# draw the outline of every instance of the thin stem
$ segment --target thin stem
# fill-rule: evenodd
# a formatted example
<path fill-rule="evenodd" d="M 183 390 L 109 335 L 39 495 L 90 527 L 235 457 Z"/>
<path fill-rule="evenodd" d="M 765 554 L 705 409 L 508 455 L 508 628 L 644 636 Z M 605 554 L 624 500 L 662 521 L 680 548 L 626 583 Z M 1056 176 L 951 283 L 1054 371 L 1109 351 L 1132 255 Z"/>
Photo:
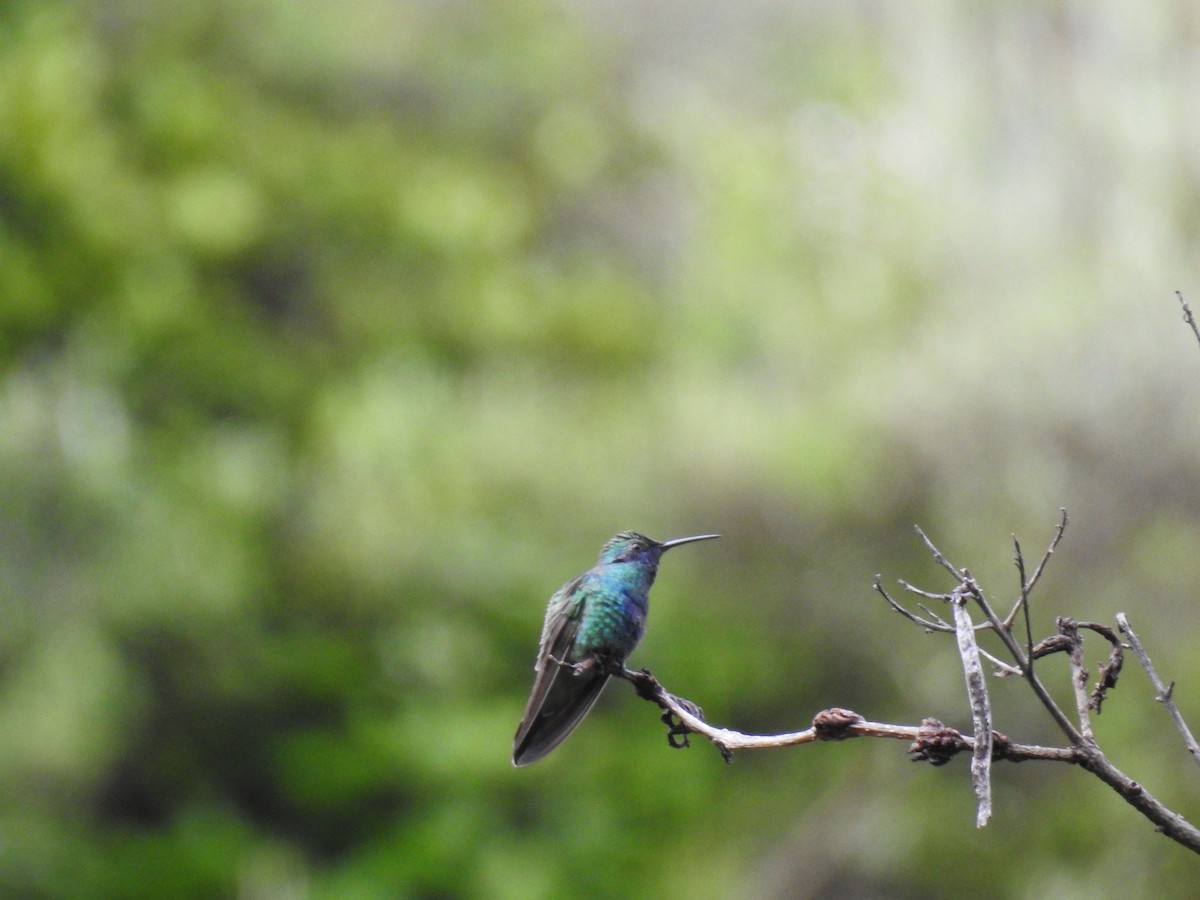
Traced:
<path fill-rule="evenodd" d="M 1029 604 L 1029 584 L 1026 577 L 1024 558 L 1019 541 L 1014 534 L 1013 539 L 1015 550 L 1015 559 L 1018 570 L 1020 585 L 1020 595 L 1019 604 L 1023 611 L 1026 632 L 1027 650 L 1027 656 L 1032 670 L 1034 661 L 1033 642 Z M 1005 625 L 1011 628 L 1012 620 L 1012 613 L 1005 620 Z"/>
<path fill-rule="evenodd" d="M 1185 321 L 1190 327 L 1198 342 L 1200 342 L 1200 328 L 1198 328 L 1196 320 L 1189 306 L 1180 291 L 1175 292 L 1181 304 Z"/>
<path fill-rule="evenodd" d="M 1028 591 L 1032 591 L 1040 579 L 1049 560 L 1057 548 L 1064 534 L 1069 521 L 1068 510 L 1064 507 L 1060 509 L 1061 517 L 1056 526 L 1055 533 L 1042 558 L 1029 580 Z"/>
<path fill-rule="evenodd" d="M 1174 681 L 1165 686 L 1139 639 L 1132 629 L 1125 613 L 1118 613 L 1116 619 L 1121 630 L 1128 640 L 1130 645 L 1142 666 L 1147 672 L 1157 692 L 1156 700 L 1165 706 L 1182 736 L 1188 751 L 1196 761 L 1200 764 L 1200 748 L 1173 699 Z"/>
<path fill-rule="evenodd" d="M 1070 641 L 1070 647 L 1068 656 L 1071 673 L 1071 681 L 1076 703 L 1077 714 L 1083 739 L 1090 743 L 1095 741 L 1090 721 L 1090 704 L 1087 692 L 1087 672 L 1083 666 L 1083 647 L 1076 623 L 1071 619 L 1063 617 L 1058 620 L 1059 631 Z"/>
<path fill-rule="evenodd" d="M 933 543 L 919 526 L 914 526 L 918 534 L 927 547 L 931 552 L 935 561 L 941 565 L 959 581 L 963 581 L 963 575 L 956 567 L 951 564 L 941 552 Z"/>

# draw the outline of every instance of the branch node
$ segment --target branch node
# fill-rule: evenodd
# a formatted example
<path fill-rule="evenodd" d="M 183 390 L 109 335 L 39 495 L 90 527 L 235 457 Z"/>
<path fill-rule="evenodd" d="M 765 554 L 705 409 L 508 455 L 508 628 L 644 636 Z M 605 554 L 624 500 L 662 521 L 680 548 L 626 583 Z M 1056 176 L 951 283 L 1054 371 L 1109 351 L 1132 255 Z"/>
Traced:
<path fill-rule="evenodd" d="M 855 736 L 850 730 L 851 726 L 865 722 L 862 716 L 850 710 L 839 708 L 831 708 L 819 712 L 814 718 L 812 723 L 818 740 L 827 741 L 839 741 Z"/>
<path fill-rule="evenodd" d="M 937 768 L 949 762 L 957 753 L 970 749 L 970 744 L 958 731 L 933 718 L 924 718 L 918 735 L 911 745 L 909 751 L 910 759 L 915 762 L 928 762 Z"/>

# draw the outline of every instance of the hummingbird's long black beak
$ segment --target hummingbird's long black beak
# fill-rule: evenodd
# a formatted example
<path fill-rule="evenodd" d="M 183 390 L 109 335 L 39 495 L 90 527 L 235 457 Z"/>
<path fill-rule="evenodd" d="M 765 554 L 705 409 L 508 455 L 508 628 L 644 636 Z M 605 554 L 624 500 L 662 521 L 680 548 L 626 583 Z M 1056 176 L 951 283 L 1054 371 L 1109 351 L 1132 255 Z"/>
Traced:
<path fill-rule="evenodd" d="M 711 539 L 720 538 L 719 534 L 704 534 L 693 536 L 683 537 L 669 540 L 660 544 L 661 549 L 664 551 L 670 548 L 693 542 Z"/>

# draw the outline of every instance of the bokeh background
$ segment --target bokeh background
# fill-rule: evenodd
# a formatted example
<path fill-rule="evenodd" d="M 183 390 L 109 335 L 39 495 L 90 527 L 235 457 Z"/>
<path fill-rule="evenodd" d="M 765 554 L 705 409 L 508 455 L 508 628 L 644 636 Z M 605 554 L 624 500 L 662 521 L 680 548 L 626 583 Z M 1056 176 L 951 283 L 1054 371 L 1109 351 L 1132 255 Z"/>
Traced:
<path fill-rule="evenodd" d="M 4 896 L 125 898 L 1186 896 L 1197 864 L 1093 778 L 1066 766 L 999 766 L 993 824 L 977 831 L 965 760 L 940 769 L 908 763 L 902 743 L 865 741 L 741 755 L 728 767 L 708 745 L 670 751 L 655 711 L 617 683 L 578 733 L 543 764 L 515 771 L 509 760 L 547 597 L 616 531 L 634 527 L 661 539 L 713 529 L 725 538 L 670 554 L 655 589 L 649 634 L 634 657 L 722 725 L 758 732 L 799 729 L 828 705 L 911 725 L 927 715 L 970 727 L 955 649 L 890 615 L 870 587 L 874 574 L 947 587 L 911 529 L 918 522 L 1002 604 L 1015 597 L 1011 534 L 1037 555 L 1065 505 L 1073 520 L 1035 601 L 1039 635 L 1060 615 L 1106 620 L 1125 610 L 1199 725 L 1200 348 L 1182 321 L 1174 289 L 1200 303 L 1200 7 L 1188 4 L 562 1 L 6 0 L 0 12 L 0 891 Z M 1114 761 L 1194 822 L 1200 814 L 1200 779 L 1141 672 L 1132 664 L 1095 725 Z M 992 682 L 998 727 L 1015 739 L 1061 743 L 1045 715 L 1012 679 Z M 1064 662 L 1047 659 L 1044 674 L 1069 705 Z"/>

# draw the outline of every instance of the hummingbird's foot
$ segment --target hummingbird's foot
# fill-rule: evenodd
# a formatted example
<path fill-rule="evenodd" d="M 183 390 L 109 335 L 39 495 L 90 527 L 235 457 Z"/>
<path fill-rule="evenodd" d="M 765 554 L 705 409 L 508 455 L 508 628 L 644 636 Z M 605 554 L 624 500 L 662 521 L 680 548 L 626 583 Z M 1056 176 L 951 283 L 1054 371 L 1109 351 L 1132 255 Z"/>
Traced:
<path fill-rule="evenodd" d="M 668 728 L 667 738 L 669 746 L 676 749 L 681 749 L 690 747 L 688 736 L 691 732 L 689 728 L 677 719 L 673 713 L 668 710 L 662 714 L 661 719 Z"/>
<path fill-rule="evenodd" d="M 572 675 L 578 677 L 596 666 L 597 662 L 595 658 L 590 657 L 579 662 L 569 662 L 550 655 L 547 658 L 555 664 L 563 668 L 571 671 Z"/>
<path fill-rule="evenodd" d="M 667 726 L 669 747 L 680 749 L 689 747 L 689 734 L 696 733 L 674 710 L 699 721 L 704 722 L 704 712 L 697 704 L 666 691 L 648 669 L 632 670 L 622 663 L 619 670 L 613 673 L 629 681 L 634 687 L 640 697 L 655 703 L 664 710 L 660 720 Z M 726 764 L 732 761 L 732 751 L 714 738 L 710 738 L 718 748 Z"/>
<path fill-rule="evenodd" d="M 672 748 L 681 749 L 689 746 L 688 735 L 693 731 L 673 713 L 668 710 L 662 716 L 662 721 L 668 726 L 668 743 Z M 697 705 L 683 698 L 667 693 L 668 698 L 690 715 L 703 721 L 704 717 L 702 709 Z"/>

